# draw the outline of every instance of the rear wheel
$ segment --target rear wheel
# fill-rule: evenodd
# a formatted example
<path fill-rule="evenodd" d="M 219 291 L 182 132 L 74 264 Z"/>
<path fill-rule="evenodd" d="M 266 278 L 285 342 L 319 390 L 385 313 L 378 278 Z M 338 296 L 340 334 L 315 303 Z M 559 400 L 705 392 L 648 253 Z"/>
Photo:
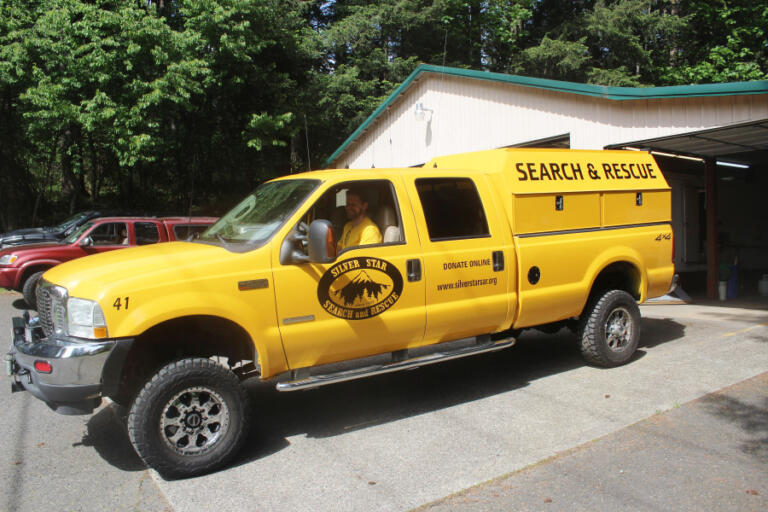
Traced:
<path fill-rule="evenodd" d="M 141 390 L 133 402 L 128 418 L 128 431 L 132 444 L 143 461 L 166 478 L 187 477 L 211 471 L 226 463 L 237 451 L 245 439 L 247 432 L 249 406 L 245 392 L 238 379 L 233 373 L 209 359 L 197 358 L 187 358 L 171 363 L 160 369 Z"/>
<path fill-rule="evenodd" d="M 629 361 L 637 349 L 640 331 L 640 312 L 636 301 L 630 294 L 622 290 L 607 291 L 589 304 L 582 317 L 578 334 L 580 342 L 581 353 L 587 362 L 601 367 L 614 367 L 624 364 Z"/>
<path fill-rule="evenodd" d="M 33 274 L 27 278 L 23 285 L 22 290 L 23 296 L 27 304 L 33 309 L 37 309 L 36 298 L 36 291 L 38 283 L 41 277 L 45 271 L 41 271 Z"/>

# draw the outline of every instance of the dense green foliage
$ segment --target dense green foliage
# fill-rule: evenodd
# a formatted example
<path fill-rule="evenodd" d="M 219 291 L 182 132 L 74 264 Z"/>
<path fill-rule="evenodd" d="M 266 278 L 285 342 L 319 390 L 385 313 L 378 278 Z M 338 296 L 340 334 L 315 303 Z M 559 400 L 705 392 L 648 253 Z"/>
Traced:
<path fill-rule="evenodd" d="M 219 0 L 0 0 L 0 230 L 56 220 L 72 211 L 97 206 L 159 212 L 220 214 L 251 188 L 270 177 L 319 165 L 420 62 L 606 85 L 642 86 L 768 79 L 768 4 L 751 0 L 381 0 L 377 1 Z"/>

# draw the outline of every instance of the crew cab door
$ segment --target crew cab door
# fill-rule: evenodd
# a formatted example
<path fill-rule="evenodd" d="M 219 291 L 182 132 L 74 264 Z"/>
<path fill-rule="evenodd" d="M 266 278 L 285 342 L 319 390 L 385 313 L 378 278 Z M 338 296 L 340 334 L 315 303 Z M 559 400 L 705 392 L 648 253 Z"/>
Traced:
<path fill-rule="evenodd" d="M 434 177 L 414 176 L 408 179 L 408 187 L 422 239 L 427 319 L 424 343 L 429 343 L 494 332 L 509 323 L 511 312 L 510 275 L 514 275 L 515 260 L 511 251 L 511 237 L 500 206 L 495 204 L 491 188 L 483 175 L 470 177 L 450 171 L 435 172 Z"/>
<path fill-rule="evenodd" d="M 307 225 L 318 219 L 331 220 L 337 239 L 346 221 L 345 209 L 346 193 L 350 188 L 367 191 L 369 217 L 377 224 L 384 238 L 380 244 L 353 247 L 343 250 L 332 263 L 280 263 L 280 248 L 291 234 L 277 240 L 272 250 L 275 291 L 279 328 L 289 367 L 295 369 L 394 351 L 420 344 L 424 334 L 425 318 L 425 294 L 419 238 L 410 205 L 402 199 L 407 197 L 400 178 L 345 181 L 328 187 L 318 200 L 302 212 L 300 221 Z"/>

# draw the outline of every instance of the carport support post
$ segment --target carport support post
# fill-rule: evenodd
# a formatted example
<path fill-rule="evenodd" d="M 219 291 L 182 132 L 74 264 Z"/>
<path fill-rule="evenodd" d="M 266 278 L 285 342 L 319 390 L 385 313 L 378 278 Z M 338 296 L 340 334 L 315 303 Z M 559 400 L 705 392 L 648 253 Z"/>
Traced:
<path fill-rule="evenodd" d="M 713 299 L 717 297 L 718 273 L 718 258 L 717 221 L 716 170 L 716 160 L 713 158 L 706 158 L 705 162 L 706 223 L 707 245 L 706 251 L 707 267 L 707 294 L 708 298 Z"/>

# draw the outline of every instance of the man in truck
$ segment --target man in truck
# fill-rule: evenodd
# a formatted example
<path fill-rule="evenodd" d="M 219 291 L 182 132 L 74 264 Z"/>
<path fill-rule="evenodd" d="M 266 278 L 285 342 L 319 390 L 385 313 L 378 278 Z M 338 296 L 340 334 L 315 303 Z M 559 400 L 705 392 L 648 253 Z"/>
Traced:
<path fill-rule="evenodd" d="M 381 232 L 378 227 L 370 218 L 367 214 L 368 203 L 364 198 L 364 191 L 352 188 L 347 191 L 345 209 L 348 221 L 344 226 L 341 236 L 337 244 L 337 253 L 346 248 L 356 246 L 381 244 L 382 240 Z"/>

